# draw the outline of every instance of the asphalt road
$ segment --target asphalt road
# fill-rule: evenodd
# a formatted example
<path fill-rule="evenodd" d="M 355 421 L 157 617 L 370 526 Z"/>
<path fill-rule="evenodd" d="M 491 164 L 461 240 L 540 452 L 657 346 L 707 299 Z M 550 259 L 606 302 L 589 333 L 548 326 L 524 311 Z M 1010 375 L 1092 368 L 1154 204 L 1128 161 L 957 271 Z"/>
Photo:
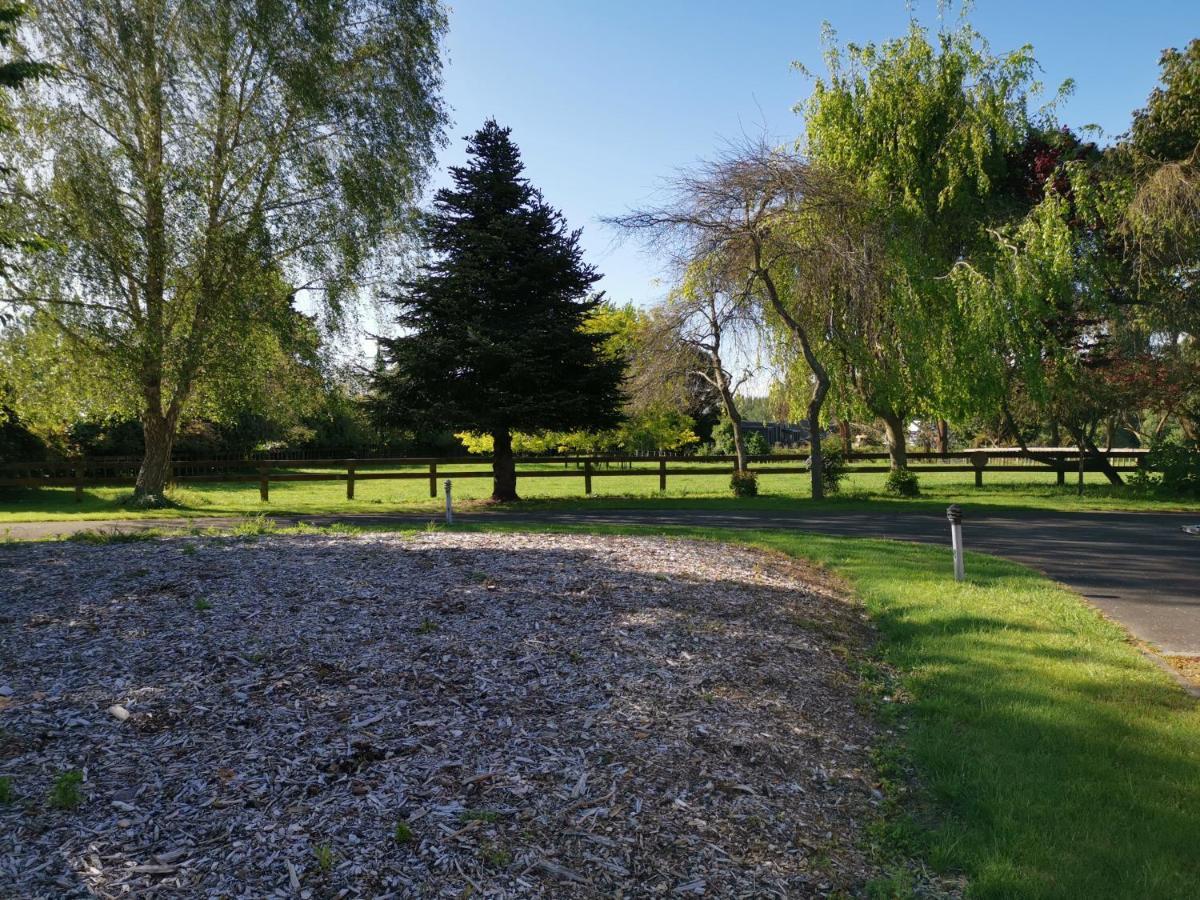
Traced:
<path fill-rule="evenodd" d="M 1200 514 L 1150 513 L 1062 513 L 1032 511 L 969 515 L 963 524 L 966 549 L 994 554 L 1028 564 L 1078 591 L 1106 614 L 1124 624 L 1134 635 L 1156 646 L 1163 654 L 1200 655 L 1200 537 L 1184 533 L 1181 526 L 1200 523 Z M 788 529 L 834 535 L 919 541 L 946 545 L 949 555 L 949 527 L 943 515 L 928 513 L 849 512 L 808 513 L 804 512 L 733 513 L 705 510 L 596 509 L 579 511 L 499 512 L 459 514 L 458 520 L 465 523 L 503 519 L 507 521 L 573 524 L 681 525 L 757 529 Z M 41 538 L 96 528 L 130 530 L 154 527 L 219 526 L 235 524 L 237 519 L 163 520 L 24 523 L 0 527 L 0 533 L 19 539 Z M 314 524 L 341 522 L 364 525 L 427 522 L 430 516 L 352 516 L 279 517 L 281 522 L 307 521 Z"/>

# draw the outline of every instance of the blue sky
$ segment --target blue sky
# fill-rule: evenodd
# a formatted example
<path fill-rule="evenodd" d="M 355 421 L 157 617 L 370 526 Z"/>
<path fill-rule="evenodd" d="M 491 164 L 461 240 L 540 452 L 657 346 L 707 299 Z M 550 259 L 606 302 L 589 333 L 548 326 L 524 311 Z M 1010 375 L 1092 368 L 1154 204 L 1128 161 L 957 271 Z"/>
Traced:
<path fill-rule="evenodd" d="M 812 84 L 790 65 L 798 59 L 816 73 L 823 71 L 819 40 L 822 21 L 829 21 L 843 41 L 876 42 L 904 33 L 910 14 L 903 0 L 843 0 L 834 3 L 785 0 L 451 0 L 444 96 L 452 108 L 451 144 L 442 155 L 442 167 L 464 159 L 462 138 L 490 116 L 511 127 L 525 158 L 528 176 L 583 234 L 587 258 L 606 275 L 600 285 L 613 300 L 649 303 L 663 294 L 664 267 L 633 243 L 619 244 L 597 218 L 652 201 L 665 176 L 713 154 L 727 140 L 764 133 L 780 142 L 800 135 L 802 120 L 791 108 L 808 95 Z M 1159 51 L 1200 36 L 1200 1 L 1186 0 L 978 0 L 969 18 L 997 52 L 1032 43 L 1050 92 L 1068 77 L 1076 80 L 1075 92 L 1060 111 L 1070 125 L 1098 124 L 1111 136 L 1121 133 L 1156 82 Z M 926 25 L 937 27 L 937 3 L 926 0 L 913 5 L 913 14 Z M 441 171 L 433 183 L 446 183 Z"/>

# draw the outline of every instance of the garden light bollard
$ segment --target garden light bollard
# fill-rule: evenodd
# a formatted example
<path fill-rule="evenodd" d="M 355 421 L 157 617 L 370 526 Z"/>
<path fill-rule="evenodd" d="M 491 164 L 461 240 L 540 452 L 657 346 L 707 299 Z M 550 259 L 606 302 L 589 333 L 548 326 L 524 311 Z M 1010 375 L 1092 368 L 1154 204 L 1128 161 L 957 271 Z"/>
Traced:
<path fill-rule="evenodd" d="M 446 479 L 444 483 L 445 501 L 445 516 L 446 524 L 453 524 L 452 501 L 452 484 L 450 479 Z"/>
<path fill-rule="evenodd" d="M 954 576 L 956 581 L 962 581 L 964 577 L 964 566 L 962 528 L 962 511 L 958 505 L 954 504 L 947 508 L 946 514 L 951 526 L 951 531 L 954 565 Z"/>

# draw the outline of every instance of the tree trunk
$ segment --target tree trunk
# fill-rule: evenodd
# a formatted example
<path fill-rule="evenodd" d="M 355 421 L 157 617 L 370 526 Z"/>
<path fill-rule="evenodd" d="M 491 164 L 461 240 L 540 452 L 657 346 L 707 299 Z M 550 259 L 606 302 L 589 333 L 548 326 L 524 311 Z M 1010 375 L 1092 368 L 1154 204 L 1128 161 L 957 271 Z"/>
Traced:
<path fill-rule="evenodd" d="M 838 423 L 838 429 L 841 437 L 843 448 L 843 456 L 849 458 L 853 451 L 853 443 L 851 425 L 848 419 L 839 416 Z"/>
<path fill-rule="evenodd" d="M 808 424 L 810 435 L 810 461 L 811 495 L 814 500 L 822 500 L 824 495 L 823 460 L 820 418 L 821 410 L 830 385 L 830 381 L 824 369 L 814 359 L 808 362 L 816 378 L 816 384 L 808 408 Z"/>
<path fill-rule="evenodd" d="M 1092 438 L 1085 429 L 1068 426 L 1074 438 L 1079 449 L 1079 492 L 1082 496 L 1083 486 L 1084 458 L 1088 458 L 1094 461 L 1100 471 L 1104 474 L 1109 483 L 1115 486 L 1119 486 L 1125 484 L 1120 474 L 1115 470 L 1106 456 L 1099 451 Z M 1096 429 L 1093 426 L 1090 430 L 1093 436 Z"/>
<path fill-rule="evenodd" d="M 134 501 L 137 506 L 155 507 L 166 505 L 165 491 L 172 474 L 172 456 L 175 433 L 174 422 L 157 411 L 149 410 L 143 416 L 145 451 L 135 484 Z"/>
<path fill-rule="evenodd" d="M 945 457 L 949 451 L 949 429 L 948 422 L 944 419 L 938 418 L 936 425 L 936 433 L 937 451 L 940 456 Z"/>
<path fill-rule="evenodd" d="M 808 408 L 811 452 L 810 456 L 811 488 L 812 499 L 818 500 L 823 498 L 823 465 L 820 434 L 820 412 L 830 386 L 830 379 L 826 370 L 814 352 L 806 329 L 796 317 L 784 306 L 770 271 L 762 266 L 761 246 L 755 244 L 756 274 L 765 288 L 770 304 L 799 342 L 806 362 L 816 382 Z"/>
<path fill-rule="evenodd" d="M 889 411 L 880 415 L 884 423 L 891 468 L 896 469 L 907 468 L 907 436 L 904 418 L 894 412 Z"/>
<path fill-rule="evenodd" d="M 493 491 L 491 502 L 511 502 L 519 500 L 516 490 L 516 475 L 513 457 L 511 433 L 506 429 L 493 431 Z"/>
<path fill-rule="evenodd" d="M 747 454 L 742 429 L 742 420 L 736 405 L 736 401 L 725 380 L 722 376 L 719 380 L 719 387 L 725 411 L 730 421 L 734 442 L 737 472 L 744 472 L 748 469 Z"/>

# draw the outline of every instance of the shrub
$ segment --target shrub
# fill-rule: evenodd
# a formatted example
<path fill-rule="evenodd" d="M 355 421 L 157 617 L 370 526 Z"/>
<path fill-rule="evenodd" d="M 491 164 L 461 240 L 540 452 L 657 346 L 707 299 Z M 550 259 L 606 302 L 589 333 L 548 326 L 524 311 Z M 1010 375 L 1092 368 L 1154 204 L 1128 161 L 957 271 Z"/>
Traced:
<path fill-rule="evenodd" d="M 394 829 L 393 836 L 396 843 L 403 845 L 411 843 L 415 837 L 413 830 L 405 821 L 398 821 Z"/>
<path fill-rule="evenodd" d="M 746 437 L 744 441 L 747 453 L 752 456 L 764 456 L 770 454 L 770 448 L 763 434 L 759 432 L 751 432 Z"/>
<path fill-rule="evenodd" d="M 887 478 L 885 486 L 885 492 L 890 495 L 902 497 L 916 497 L 920 495 L 919 480 L 917 475 L 906 467 L 891 470 Z"/>
<path fill-rule="evenodd" d="M 1154 445 L 1146 456 L 1143 468 L 1136 472 L 1135 483 L 1145 487 L 1153 487 L 1161 493 L 1176 496 L 1200 496 L 1200 452 L 1174 442 L 1161 442 Z"/>
<path fill-rule="evenodd" d="M 731 477 L 730 486 L 735 497 L 752 497 L 757 496 L 758 492 L 757 485 L 757 473 L 747 470 L 743 471 L 735 471 Z"/>
<path fill-rule="evenodd" d="M 822 475 L 824 488 L 827 493 L 833 494 L 838 492 L 842 483 L 847 475 L 845 459 L 839 447 L 832 445 L 827 447 L 822 447 Z"/>

